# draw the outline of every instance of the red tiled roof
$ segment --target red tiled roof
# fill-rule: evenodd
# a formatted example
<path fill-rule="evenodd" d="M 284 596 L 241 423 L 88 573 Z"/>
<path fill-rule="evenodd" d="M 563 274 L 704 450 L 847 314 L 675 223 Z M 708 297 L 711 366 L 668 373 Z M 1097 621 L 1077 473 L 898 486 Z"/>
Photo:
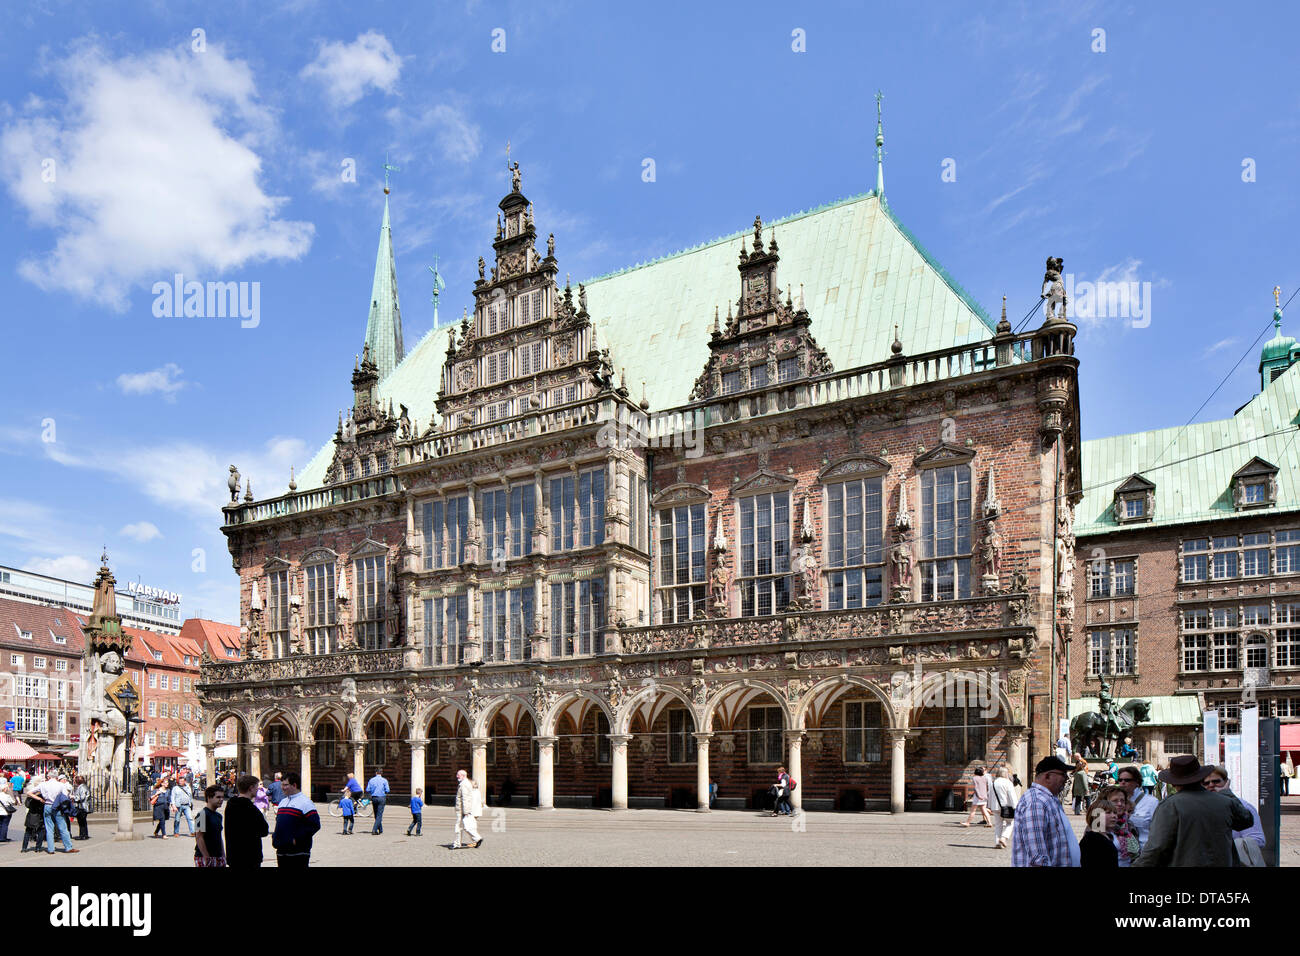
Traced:
<path fill-rule="evenodd" d="M 241 648 L 240 629 L 236 626 L 199 618 L 190 618 L 183 622 L 179 636 L 201 645 L 214 658 L 220 660 L 230 659 L 225 649 L 229 648 L 239 652 Z"/>
<path fill-rule="evenodd" d="M 79 657 L 84 653 L 85 644 L 81 619 L 69 609 L 0 598 L 0 647 L 28 650 L 55 655 Z M 56 643 L 51 634 L 66 638 L 66 643 Z M 20 636 L 23 631 L 30 632 L 32 636 L 30 640 Z"/>
<path fill-rule="evenodd" d="M 147 663 L 155 667 L 160 665 L 164 667 L 185 670 L 192 669 L 185 666 L 182 657 L 182 652 L 178 651 L 173 645 L 167 636 L 154 632 L 124 627 L 124 631 L 130 633 L 136 643 L 141 644 L 145 650 Z M 162 656 L 161 660 L 152 652 L 160 652 Z"/>

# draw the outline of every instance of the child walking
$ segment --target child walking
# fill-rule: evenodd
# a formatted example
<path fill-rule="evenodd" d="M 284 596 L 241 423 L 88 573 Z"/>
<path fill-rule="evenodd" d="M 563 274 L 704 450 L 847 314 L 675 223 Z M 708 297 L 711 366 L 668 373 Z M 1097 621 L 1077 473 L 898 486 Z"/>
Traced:
<path fill-rule="evenodd" d="M 409 837 L 413 828 L 417 836 L 422 835 L 422 811 L 423 807 L 422 792 L 422 788 L 416 788 L 410 802 L 410 808 L 412 815 L 412 821 L 406 833 Z"/>
<path fill-rule="evenodd" d="M 350 835 L 353 831 L 355 823 L 355 807 L 350 795 L 347 791 L 345 791 L 339 802 L 339 807 L 343 821 L 343 835 Z"/>

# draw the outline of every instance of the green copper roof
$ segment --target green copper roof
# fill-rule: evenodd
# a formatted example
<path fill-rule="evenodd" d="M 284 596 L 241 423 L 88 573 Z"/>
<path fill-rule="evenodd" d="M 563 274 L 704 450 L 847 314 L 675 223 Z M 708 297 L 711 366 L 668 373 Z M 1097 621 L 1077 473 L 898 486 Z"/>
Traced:
<path fill-rule="evenodd" d="M 391 232 L 388 200 L 386 195 L 373 281 L 371 299 L 364 343 L 370 347 L 370 354 L 378 369 L 381 379 L 388 375 L 402 360 L 405 355 Z"/>
<path fill-rule="evenodd" d="M 842 370 L 888 359 L 896 324 L 907 355 L 984 340 L 992 336 L 997 324 L 956 284 L 900 224 L 888 208 L 869 193 L 765 224 L 768 235 L 775 235 L 779 248 L 778 283 L 791 286 L 797 300 L 801 284 L 816 341 L 826 350 L 836 369 Z M 644 265 L 590 281 L 586 285 L 589 309 L 616 368 L 626 366 L 633 396 L 639 398 L 642 380 L 652 408 L 661 409 L 684 403 L 709 356 L 708 343 L 716 306 L 723 316 L 740 295 L 738 255 L 746 230 Z"/>
<path fill-rule="evenodd" d="M 1300 364 L 1291 366 L 1231 418 L 1149 431 L 1085 441 L 1081 447 L 1085 494 L 1076 511 L 1075 531 L 1079 537 L 1116 531 L 1111 508 L 1115 488 L 1135 473 L 1156 484 L 1153 520 L 1136 524 L 1138 528 L 1230 517 L 1238 513 L 1233 506 L 1231 480 L 1233 473 L 1257 456 L 1278 466 L 1277 504 L 1269 508 L 1244 511 L 1242 515 L 1300 510 L 1300 439 L 1295 430 L 1300 420 Z"/>
<path fill-rule="evenodd" d="M 1202 722 L 1202 714 L 1197 695 L 1178 695 L 1148 696 L 1140 698 L 1151 702 L 1151 720 L 1138 727 L 1149 725 L 1159 727 L 1178 726 L 1200 726 Z M 1097 712 L 1097 697 L 1092 697 L 1070 699 L 1068 709 L 1068 716 L 1071 721 L 1081 713 Z M 1116 706 L 1121 707 L 1132 698 L 1116 698 Z"/>
<path fill-rule="evenodd" d="M 1296 347 L 1296 341 L 1293 337 L 1281 335 L 1281 325 L 1282 313 L 1279 307 L 1274 313 L 1275 336 L 1266 343 L 1261 353 L 1261 372 L 1264 364 L 1274 360 L 1289 358 L 1291 351 Z"/>
<path fill-rule="evenodd" d="M 774 232 L 779 248 L 778 282 L 802 289 L 816 339 L 838 370 L 886 360 L 897 325 L 906 355 L 989 339 L 997 325 L 918 243 L 874 193 L 866 193 L 764 224 L 769 236 Z M 740 296 L 739 241 L 750 232 L 739 232 L 659 259 L 587 281 L 588 308 L 616 369 L 625 367 L 632 396 L 639 399 L 643 380 L 652 409 L 664 409 L 687 402 L 696 377 L 705 366 L 715 306 L 724 314 Z M 429 332 L 379 385 L 381 401 L 408 405 L 412 421 L 423 431 L 431 419 L 447 347 L 446 327 Z M 332 454 L 332 441 L 319 452 L 296 480 L 302 491 L 320 485 Z M 380 251 L 391 247 L 386 215 Z"/>

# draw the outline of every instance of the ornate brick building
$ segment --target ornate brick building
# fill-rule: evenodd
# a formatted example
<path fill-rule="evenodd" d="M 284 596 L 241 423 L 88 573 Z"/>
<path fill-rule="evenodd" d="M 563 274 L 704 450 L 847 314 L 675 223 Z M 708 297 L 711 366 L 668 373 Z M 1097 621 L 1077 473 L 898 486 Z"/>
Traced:
<path fill-rule="evenodd" d="M 1241 707 L 1258 705 L 1260 717 L 1300 718 L 1300 452 L 1296 424 L 1300 410 L 1300 345 L 1281 333 L 1282 313 L 1275 294 L 1275 335 L 1260 352 L 1260 391 L 1228 419 L 1094 440 L 1083 443 L 1086 493 L 1079 507 L 1077 588 L 1083 599 L 1071 642 L 1069 681 L 1072 713 L 1094 709 L 1101 676 L 1106 676 L 1117 699 L 1148 698 L 1155 704 L 1151 721 L 1138 729 L 1134 741 L 1151 761 L 1167 754 L 1202 753 L 1200 731 L 1205 710 L 1219 711 L 1221 733 L 1238 733 Z"/>
<path fill-rule="evenodd" d="M 945 790 L 964 787 L 974 766 L 1007 761 L 1022 775 L 1053 738 L 1052 654 L 1071 612 L 1072 505 L 1080 496 L 1075 331 L 1058 303 L 1040 327 L 1020 336 L 988 317 L 911 237 L 876 191 L 578 286 L 561 285 L 553 234 L 542 251 L 517 164 L 498 217 L 491 268 L 480 258 L 473 313 L 403 353 L 386 205 L 374 289 L 364 351 L 352 371 L 353 402 L 332 440 L 283 495 L 259 500 L 234 477 L 223 526 L 240 580 L 245 660 L 203 662 L 205 745 L 219 722 L 236 719 L 243 763 L 260 773 L 300 767 L 305 783 L 337 788 L 350 770 L 364 779 L 381 766 L 397 789 L 447 795 L 462 764 L 495 796 L 540 804 L 705 806 L 714 780 L 723 806 L 749 804 L 783 762 L 801 782 L 794 796 L 806 806 L 930 808 Z M 397 364 L 385 375 L 374 342 Z"/>

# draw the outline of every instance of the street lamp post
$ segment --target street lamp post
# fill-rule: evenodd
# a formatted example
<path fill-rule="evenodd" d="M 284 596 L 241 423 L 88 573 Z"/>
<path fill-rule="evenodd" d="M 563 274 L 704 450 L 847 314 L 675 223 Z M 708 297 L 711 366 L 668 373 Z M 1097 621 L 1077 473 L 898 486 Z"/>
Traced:
<path fill-rule="evenodd" d="M 116 694 L 119 705 L 125 718 L 126 734 L 122 786 L 118 802 L 118 827 L 114 837 L 114 841 L 130 841 L 139 838 L 134 832 L 133 805 L 133 795 L 130 777 L 131 773 L 131 741 L 132 725 L 143 723 L 142 719 L 137 716 L 132 704 L 139 699 L 129 682 L 124 682 L 124 686 Z"/>

